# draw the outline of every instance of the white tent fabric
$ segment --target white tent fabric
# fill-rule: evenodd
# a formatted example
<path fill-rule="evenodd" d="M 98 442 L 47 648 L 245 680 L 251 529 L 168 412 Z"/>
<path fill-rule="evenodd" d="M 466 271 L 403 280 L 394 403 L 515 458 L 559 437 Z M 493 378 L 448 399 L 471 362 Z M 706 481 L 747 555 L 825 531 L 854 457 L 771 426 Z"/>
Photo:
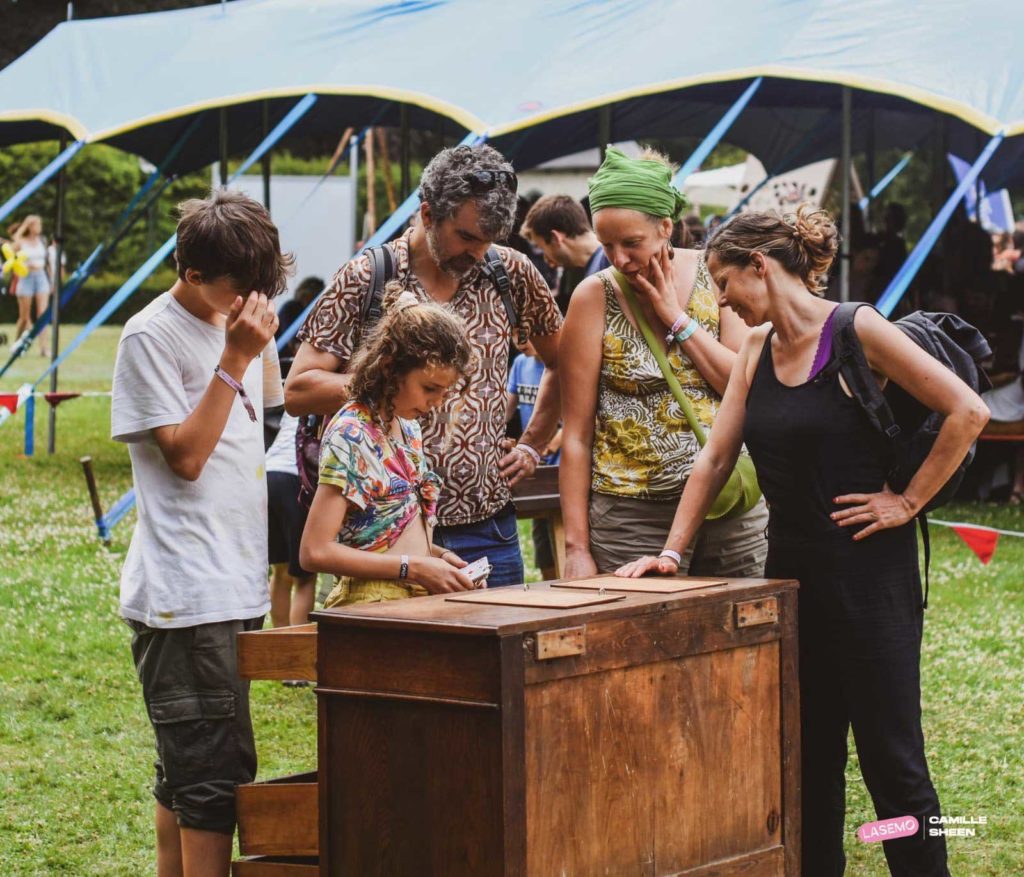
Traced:
<path fill-rule="evenodd" d="M 837 113 L 837 84 L 854 87 L 878 131 L 877 144 L 914 140 L 930 127 L 905 114 L 916 107 L 935 109 L 962 123 L 953 135 L 1008 133 L 998 159 L 1015 154 L 1024 136 L 1024 2 L 989 0 L 982 11 L 971 0 L 937 0 L 913 4 L 900 0 L 735 0 L 729 3 L 684 3 L 671 0 L 533 0 L 483 4 L 475 0 L 410 0 L 388 3 L 366 0 L 236 0 L 228 5 L 65 23 L 0 73 L 0 142 L 37 139 L 61 127 L 85 142 L 105 140 L 155 158 L 181 129 L 180 121 L 211 108 L 295 99 L 309 92 L 345 99 L 338 105 L 323 100 L 302 124 L 330 131 L 361 118 L 389 123 L 401 102 L 418 110 L 413 124 L 432 125 L 443 116 L 458 129 L 487 134 L 528 165 L 595 143 L 593 130 L 567 120 L 611 102 L 616 103 L 613 139 L 626 139 L 668 123 L 677 131 L 704 131 L 752 77 L 767 78 L 748 112 L 759 136 L 738 124 L 734 135 L 774 171 L 798 138 L 814 132 Z M 252 136 L 256 115 L 237 115 L 241 141 Z M 202 132 L 206 150 L 217 149 L 211 126 Z M 789 160 L 790 167 L 824 155 L 816 153 Z M 186 149 L 182 161 L 198 162 L 201 156 Z M 976 154 L 980 143 L 958 153 Z"/>

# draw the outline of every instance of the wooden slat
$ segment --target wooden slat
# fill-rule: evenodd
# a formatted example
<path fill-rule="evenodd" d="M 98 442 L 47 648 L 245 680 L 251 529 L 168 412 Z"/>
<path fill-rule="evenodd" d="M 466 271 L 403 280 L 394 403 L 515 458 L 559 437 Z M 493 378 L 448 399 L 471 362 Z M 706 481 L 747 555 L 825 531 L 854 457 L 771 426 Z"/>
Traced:
<path fill-rule="evenodd" d="M 512 487 L 513 500 L 518 518 L 540 517 L 554 511 L 560 511 L 560 500 L 558 480 L 559 466 L 539 466 L 533 475 L 520 481 Z"/>
<path fill-rule="evenodd" d="M 319 873 L 319 863 L 317 859 L 312 857 L 260 857 L 242 858 L 232 863 L 232 877 L 316 877 Z"/>
<path fill-rule="evenodd" d="M 314 782 L 291 782 L 277 780 L 267 783 L 252 783 L 238 786 L 236 796 L 238 820 L 239 850 L 245 856 L 316 856 L 318 852 L 318 784 Z"/>
<path fill-rule="evenodd" d="M 245 679 L 268 680 L 281 680 L 288 679 L 316 681 L 317 623 L 307 624 L 242 633 L 238 637 L 238 667 L 240 676 Z"/>

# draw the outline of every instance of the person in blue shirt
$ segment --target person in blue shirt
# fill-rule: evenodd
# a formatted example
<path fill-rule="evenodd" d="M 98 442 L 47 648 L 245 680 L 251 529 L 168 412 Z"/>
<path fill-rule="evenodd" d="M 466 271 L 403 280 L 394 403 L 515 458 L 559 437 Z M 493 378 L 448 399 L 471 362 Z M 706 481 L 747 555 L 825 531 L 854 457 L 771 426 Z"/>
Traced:
<path fill-rule="evenodd" d="M 533 414 L 544 366 L 532 344 L 528 342 L 516 345 L 520 351 L 510 367 L 507 388 L 506 422 L 510 421 L 518 410 L 521 426 L 525 430 Z M 545 580 L 557 578 L 553 549 L 553 538 L 550 521 L 536 518 L 532 521 L 535 562 Z M 560 427 L 543 452 L 540 465 L 557 465 L 559 461 L 561 441 Z"/>

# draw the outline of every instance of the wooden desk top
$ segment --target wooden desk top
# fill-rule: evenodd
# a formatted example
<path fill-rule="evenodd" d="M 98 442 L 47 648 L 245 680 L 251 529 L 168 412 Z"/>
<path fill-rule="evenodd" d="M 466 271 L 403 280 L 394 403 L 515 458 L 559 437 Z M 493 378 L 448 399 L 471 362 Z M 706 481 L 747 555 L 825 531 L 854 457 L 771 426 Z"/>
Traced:
<path fill-rule="evenodd" d="M 311 616 L 318 624 L 460 633 L 468 635 L 501 636 L 628 616 L 648 614 L 711 602 L 747 600 L 798 588 L 796 580 L 760 579 L 728 579 L 724 585 L 672 594 L 626 594 L 624 600 L 573 609 L 547 609 L 465 603 L 449 601 L 444 594 L 378 603 L 357 604 L 318 611 Z M 530 589 L 551 589 L 551 583 L 531 583 Z"/>

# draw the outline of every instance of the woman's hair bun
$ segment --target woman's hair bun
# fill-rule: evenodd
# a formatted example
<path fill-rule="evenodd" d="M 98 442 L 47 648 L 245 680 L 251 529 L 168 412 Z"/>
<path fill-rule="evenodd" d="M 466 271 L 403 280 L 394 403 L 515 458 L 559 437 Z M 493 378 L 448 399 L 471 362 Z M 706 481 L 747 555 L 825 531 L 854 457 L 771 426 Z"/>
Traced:
<path fill-rule="evenodd" d="M 839 249 L 840 235 L 834 221 L 828 212 L 809 204 L 801 204 L 795 212 L 781 216 L 773 211 L 741 213 L 721 225 L 707 243 L 708 256 L 714 255 L 726 264 L 748 265 L 753 252 L 760 252 L 777 260 L 786 270 L 800 278 L 811 292 L 820 295 L 827 289 L 828 275 Z"/>
<path fill-rule="evenodd" d="M 801 204 L 795 213 L 787 214 L 782 221 L 790 227 L 792 236 L 802 251 L 806 261 L 806 279 L 810 288 L 816 291 L 822 291 L 827 283 L 827 276 L 839 250 L 840 236 L 834 221 L 828 212 L 808 204 Z"/>

